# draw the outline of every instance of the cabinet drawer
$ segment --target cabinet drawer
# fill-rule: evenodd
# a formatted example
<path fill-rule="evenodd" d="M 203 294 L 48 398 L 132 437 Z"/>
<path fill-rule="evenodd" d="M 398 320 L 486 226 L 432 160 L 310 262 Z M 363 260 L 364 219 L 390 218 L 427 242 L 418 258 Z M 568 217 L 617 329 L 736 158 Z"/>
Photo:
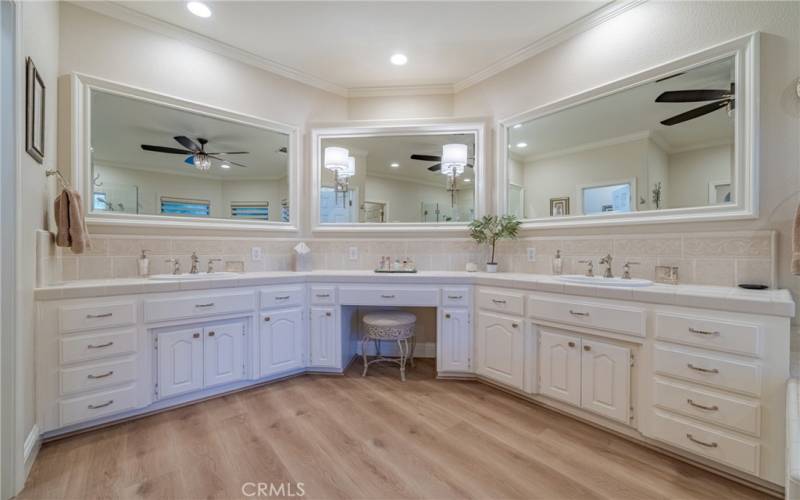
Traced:
<path fill-rule="evenodd" d="M 653 426 L 654 432 L 653 437 L 678 447 L 755 475 L 759 474 L 759 465 L 760 445 L 756 442 L 704 426 L 698 425 L 659 411 L 655 411 Z"/>
<path fill-rule="evenodd" d="M 760 421 L 761 417 L 760 404 L 743 400 L 709 390 L 670 382 L 662 380 L 656 380 L 655 384 L 654 405 L 701 420 L 733 429 L 756 436 L 760 435 Z"/>
<path fill-rule="evenodd" d="M 311 303 L 314 305 L 332 305 L 336 303 L 336 287 L 316 287 L 311 287 L 310 297 L 311 295 Z"/>
<path fill-rule="evenodd" d="M 126 387 L 85 396 L 63 400 L 59 402 L 60 426 L 65 426 L 121 412 L 136 407 L 136 385 L 131 385 Z"/>
<path fill-rule="evenodd" d="M 465 307 L 469 305 L 469 290 L 465 288 L 444 288 L 441 293 L 441 302 L 443 306 L 461 306 Z"/>
<path fill-rule="evenodd" d="M 255 310 L 255 295 L 251 292 L 240 292 L 238 293 L 210 294 L 200 294 L 188 297 L 144 301 L 144 314 L 145 322 L 154 322 L 196 317 L 209 315 L 242 312 L 249 312 Z"/>
<path fill-rule="evenodd" d="M 137 340 L 137 333 L 135 329 L 127 329 L 122 331 L 76 336 L 71 336 L 60 339 L 60 360 L 62 364 L 66 364 L 104 358 L 124 354 L 136 352 Z"/>
<path fill-rule="evenodd" d="M 58 308 L 58 319 L 60 332 L 65 333 L 102 328 L 131 325 L 136 323 L 136 306 L 134 302 L 123 302 L 110 304 L 92 305 L 62 306 Z"/>
<path fill-rule="evenodd" d="M 725 321 L 672 313 L 657 313 L 656 318 L 656 338 L 673 342 L 696 346 L 718 351 L 735 353 L 758 357 L 761 352 L 761 331 L 758 325 Z"/>
<path fill-rule="evenodd" d="M 439 290 L 434 288 L 388 287 L 384 288 L 339 287 L 339 297 L 341 304 L 351 304 L 369 306 L 369 305 L 406 306 L 434 306 L 438 305 L 438 296 Z"/>
<path fill-rule="evenodd" d="M 523 315 L 524 302 L 524 298 L 523 294 L 491 289 L 479 289 L 477 299 L 478 307 L 482 309 L 520 316 Z"/>
<path fill-rule="evenodd" d="M 296 306 L 304 304 L 304 287 L 281 287 L 277 288 L 262 289 L 260 292 L 260 302 L 261 308 L 269 308 L 289 306 Z"/>
<path fill-rule="evenodd" d="M 133 357 L 119 361 L 99 363 L 72 368 L 62 369 L 60 373 L 60 390 L 62 395 L 88 391 L 136 380 L 136 361 Z"/>
<path fill-rule="evenodd" d="M 655 371 L 659 373 L 733 391 L 755 396 L 759 396 L 761 392 L 761 368 L 757 364 L 702 354 L 697 354 L 677 349 L 673 349 L 662 346 L 655 346 L 654 361 Z"/>
<path fill-rule="evenodd" d="M 639 308 L 586 301 L 556 299 L 540 296 L 529 296 L 528 305 L 529 316 L 540 319 L 561 323 L 605 330 L 643 337 L 645 330 L 645 311 Z"/>

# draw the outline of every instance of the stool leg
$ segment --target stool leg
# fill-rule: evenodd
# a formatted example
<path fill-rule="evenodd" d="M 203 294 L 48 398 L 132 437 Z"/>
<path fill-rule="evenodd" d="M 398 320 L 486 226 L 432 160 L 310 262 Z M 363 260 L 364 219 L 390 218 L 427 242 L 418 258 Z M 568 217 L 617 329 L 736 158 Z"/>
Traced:
<path fill-rule="evenodd" d="M 375 346 L 376 353 L 376 357 L 379 358 L 381 357 L 380 348 L 380 340 L 376 338 L 374 339 L 373 339 Z"/>
<path fill-rule="evenodd" d="M 405 375 L 406 362 L 408 351 L 408 344 L 407 340 L 403 339 L 403 340 L 398 339 L 397 341 L 400 358 L 399 361 L 401 378 L 401 382 L 406 380 Z"/>
<path fill-rule="evenodd" d="M 409 357 L 411 367 L 415 367 L 414 357 L 416 344 L 416 337 L 415 335 L 411 337 L 411 347 Z"/>
<path fill-rule="evenodd" d="M 364 337 L 361 342 L 362 346 L 363 369 L 362 378 L 366 376 L 368 368 L 367 350 L 369 343 L 369 337 Z"/>

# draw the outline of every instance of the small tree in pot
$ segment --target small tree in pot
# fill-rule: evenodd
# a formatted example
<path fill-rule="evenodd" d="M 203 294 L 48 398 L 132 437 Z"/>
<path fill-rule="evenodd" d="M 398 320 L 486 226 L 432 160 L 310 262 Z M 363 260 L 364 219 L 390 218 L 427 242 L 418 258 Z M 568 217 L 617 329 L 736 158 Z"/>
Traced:
<path fill-rule="evenodd" d="M 469 224 L 470 236 L 479 244 L 491 245 L 491 257 L 486 266 L 486 272 L 496 272 L 497 268 L 497 264 L 495 261 L 496 242 L 503 239 L 516 239 L 521 222 L 513 215 L 498 216 L 492 215 L 487 215 L 482 218 L 474 220 Z"/>

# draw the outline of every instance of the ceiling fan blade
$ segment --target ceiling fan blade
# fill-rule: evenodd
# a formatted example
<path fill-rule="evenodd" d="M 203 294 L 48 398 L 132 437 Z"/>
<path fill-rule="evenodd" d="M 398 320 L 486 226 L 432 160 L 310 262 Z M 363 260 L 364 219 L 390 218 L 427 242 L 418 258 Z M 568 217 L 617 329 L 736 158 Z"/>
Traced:
<path fill-rule="evenodd" d="M 669 102 L 673 103 L 692 102 L 698 102 L 715 100 L 728 98 L 732 96 L 730 90 L 680 90 L 678 91 L 670 91 L 664 92 L 656 98 L 655 102 Z"/>
<path fill-rule="evenodd" d="M 210 152 L 206 154 L 211 155 L 227 155 L 246 154 L 251 154 L 248 152 L 238 151 L 240 152 Z"/>
<path fill-rule="evenodd" d="M 201 150 L 200 146 L 192 140 L 185 136 L 175 136 L 174 139 L 192 152 L 196 152 Z"/>
<path fill-rule="evenodd" d="M 428 168 L 429 171 L 436 172 L 441 170 L 441 163 L 438 163 L 429 167 Z"/>
<path fill-rule="evenodd" d="M 191 151 L 180 149 L 160 146 L 150 145 L 146 145 L 141 145 L 141 149 L 148 151 L 164 153 L 177 154 L 193 154 L 193 152 Z"/>
<path fill-rule="evenodd" d="M 410 157 L 410 159 L 425 161 L 441 161 L 441 156 L 428 155 L 412 154 Z"/>
<path fill-rule="evenodd" d="M 184 161 L 184 163 L 194 166 L 194 155 L 190 155 L 192 156 L 188 156 Z"/>
<path fill-rule="evenodd" d="M 662 125 L 670 126 L 697 118 L 710 113 L 724 107 L 733 102 L 730 98 L 724 100 L 716 101 L 669 118 L 660 122 Z"/>
<path fill-rule="evenodd" d="M 685 74 L 685 72 L 681 72 L 668 76 L 664 77 L 655 81 L 655 83 L 659 83 Z"/>
<path fill-rule="evenodd" d="M 239 166 L 239 167 L 248 168 L 248 166 L 243 164 L 228 160 L 223 159 L 215 156 L 209 155 L 208 156 L 209 158 L 217 160 L 223 163 Z"/>

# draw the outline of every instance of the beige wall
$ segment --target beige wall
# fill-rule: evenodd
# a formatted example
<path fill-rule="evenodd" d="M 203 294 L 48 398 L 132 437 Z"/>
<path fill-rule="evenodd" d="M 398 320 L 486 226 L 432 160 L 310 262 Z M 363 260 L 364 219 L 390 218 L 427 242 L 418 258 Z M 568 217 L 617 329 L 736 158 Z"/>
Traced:
<path fill-rule="evenodd" d="M 355 120 L 417 118 L 439 118 L 452 116 L 454 95 L 428 95 L 426 96 L 394 96 L 350 98 L 348 102 L 348 119 Z"/>
<path fill-rule="evenodd" d="M 669 208 L 674 208 L 700 206 L 709 203 L 709 184 L 713 182 L 725 181 L 730 182 L 731 176 L 731 166 L 733 162 L 733 149 L 729 144 L 677 153 L 668 156 L 669 171 L 668 175 L 670 190 L 670 197 Z"/>

